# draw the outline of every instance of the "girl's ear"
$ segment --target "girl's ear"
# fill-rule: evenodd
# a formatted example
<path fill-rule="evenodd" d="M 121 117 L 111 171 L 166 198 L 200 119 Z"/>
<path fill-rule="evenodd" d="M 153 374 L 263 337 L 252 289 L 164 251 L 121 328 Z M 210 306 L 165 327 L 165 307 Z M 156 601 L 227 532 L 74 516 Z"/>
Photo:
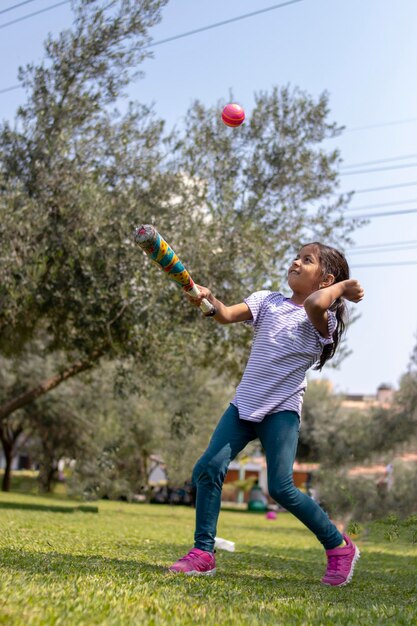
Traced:
<path fill-rule="evenodd" d="M 328 287 L 334 283 L 335 281 L 335 276 L 332 274 L 327 274 L 321 281 L 319 285 L 319 289 L 323 288 Z"/>

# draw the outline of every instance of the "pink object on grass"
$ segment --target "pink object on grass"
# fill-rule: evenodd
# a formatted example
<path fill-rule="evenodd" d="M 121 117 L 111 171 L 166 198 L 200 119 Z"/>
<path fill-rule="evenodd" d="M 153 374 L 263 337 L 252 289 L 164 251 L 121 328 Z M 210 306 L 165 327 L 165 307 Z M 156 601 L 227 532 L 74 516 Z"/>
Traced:
<path fill-rule="evenodd" d="M 268 511 L 266 514 L 266 519 L 273 520 L 277 519 L 277 515 L 275 511 Z"/>

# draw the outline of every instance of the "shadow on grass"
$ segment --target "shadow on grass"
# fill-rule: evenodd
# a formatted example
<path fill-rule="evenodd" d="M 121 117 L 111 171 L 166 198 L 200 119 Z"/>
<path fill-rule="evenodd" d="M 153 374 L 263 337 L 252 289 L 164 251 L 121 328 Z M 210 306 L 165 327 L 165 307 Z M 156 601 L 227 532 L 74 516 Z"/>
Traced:
<path fill-rule="evenodd" d="M 236 530 L 252 532 L 261 532 L 264 534 L 268 534 L 270 533 L 275 534 L 279 533 L 281 534 L 287 532 L 287 526 L 280 521 L 282 520 L 275 520 L 265 521 L 261 519 L 257 527 L 253 522 L 250 524 L 241 523 L 233 524 L 232 532 Z M 291 534 L 297 534 L 304 537 L 306 536 L 306 529 L 302 527 L 291 527 Z"/>
<path fill-rule="evenodd" d="M 48 580 L 52 577 L 62 581 L 93 577 L 101 580 L 111 580 L 116 586 L 134 582 L 150 584 L 150 594 L 163 589 L 182 594 L 185 600 L 212 594 L 214 599 L 219 591 L 223 600 L 233 604 L 243 589 L 247 605 L 257 606 L 261 598 L 263 604 L 293 601 L 304 598 L 303 602 L 313 600 L 316 611 L 322 606 L 337 605 L 342 599 L 346 607 L 364 609 L 386 604 L 392 613 L 415 605 L 415 576 L 417 557 L 409 555 L 364 553 L 358 564 L 353 583 L 341 589 L 328 588 L 320 584 L 320 579 L 324 571 L 325 561 L 314 549 L 288 548 L 266 550 L 254 545 L 249 549 L 239 553 L 217 553 L 217 577 L 194 577 L 170 574 L 166 569 L 173 561 L 173 547 L 158 552 L 159 565 L 152 562 L 156 555 L 152 550 L 137 547 L 135 551 L 136 558 L 114 558 L 97 555 L 78 555 L 49 551 L 34 552 L 12 548 L 0 549 L 0 563 L 3 571 L 21 572 L 28 576 L 41 576 Z M 175 552 L 183 553 L 182 546 L 176 545 Z"/>
<path fill-rule="evenodd" d="M 359 546 L 361 550 L 361 557 L 355 570 L 355 581 L 361 582 L 366 588 L 368 593 L 377 600 L 378 595 L 395 588 L 412 591 L 414 597 L 417 581 L 415 574 L 417 570 L 417 556 L 413 547 L 413 555 L 404 551 L 397 553 L 394 545 L 386 545 L 384 551 L 380 550 L 380 544 L 373 545 L 365 544 Z M 249 568 L 255 572 L 264 572 L 267 576 L 276 573 L 278 577 L 292 579 L 295 575 L 299 582 L 305 579 L 315 582 L 324 573 L 325 565 L 325 556 L 321 549 L 286 547 L 267 549 L 263 546 L 251 544 L 242 555 L 245 569 Z M 223 558 L 226 568 L 232 567 L 232 554 L 227 560 Z M 233 575 L 247 577 L 247 572 L 238 571 Z"/>
<path fill-rule="evenodd" d="M 0 509 L 6 509 L 23 510 L 47 512 L 64 513 L 84 512 L 85 513 L 98 513 L 98 507 L 87 505 L 80 505 L 72 507 L 56 505 L 47 505 L 31 503 L 9 502 L 0 502 Z"/>
<path fill-rule="evenodd" d="M 29 573 L 50 574 L 66 577 L 71 575 L 90 574 L 105 575 L 110 578 L 121 577 L 132 579 L 142 572 L 155 573 L 166 573 L 166 568 L 160 565 L 155 565 L 135 560 L 127 560 L 104 557 L 100 555 L 77 555 L 61 553 L 55 551 L 47 552 L 32 552 L 7 548 L 2 548 L 0 552 L 0 562 L 3 569 L 9 568 Z"/>

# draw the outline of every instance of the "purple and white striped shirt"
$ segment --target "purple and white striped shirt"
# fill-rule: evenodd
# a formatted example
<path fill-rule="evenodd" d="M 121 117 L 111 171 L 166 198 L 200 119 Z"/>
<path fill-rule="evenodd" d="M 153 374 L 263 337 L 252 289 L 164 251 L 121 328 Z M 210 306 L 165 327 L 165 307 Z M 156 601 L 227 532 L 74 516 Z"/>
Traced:
<path fill-rule="evenodd" d="M 300 416 L 306 385 L 306 371 L 317 362 L 325 345 L 333 342 L 331 337 L 338 323 L 333 312 L 328 311 L 328 327 L 330 338 L 323 338 L 308 318 L 303 305 L 297 305 L 280 293 L 263 290 L 254 293 L 244 300 L 252 312 L 253 319 L 246 323 L 254 326 L 254 337 L 249 359 L 232 403 L 237 407 L 241 419 L 259 422 L 268 414 L 286 410 L 297 412 Z"/>

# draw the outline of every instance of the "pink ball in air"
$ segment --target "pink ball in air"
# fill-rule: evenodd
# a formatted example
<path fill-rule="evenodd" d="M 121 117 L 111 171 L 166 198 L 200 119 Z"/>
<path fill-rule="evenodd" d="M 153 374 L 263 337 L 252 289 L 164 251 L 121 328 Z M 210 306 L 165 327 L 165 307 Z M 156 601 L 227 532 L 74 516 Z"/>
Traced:
<path fill-rule="evenodd" d="M 243 122 L 245 118 L 245 113 L 242 107 L 238 104 L 234 103 L 230 103 L 224 107 L 222 114 L 222 120 L 224 124 L 230 127 L 236 127 L 240 126 Z"/>

